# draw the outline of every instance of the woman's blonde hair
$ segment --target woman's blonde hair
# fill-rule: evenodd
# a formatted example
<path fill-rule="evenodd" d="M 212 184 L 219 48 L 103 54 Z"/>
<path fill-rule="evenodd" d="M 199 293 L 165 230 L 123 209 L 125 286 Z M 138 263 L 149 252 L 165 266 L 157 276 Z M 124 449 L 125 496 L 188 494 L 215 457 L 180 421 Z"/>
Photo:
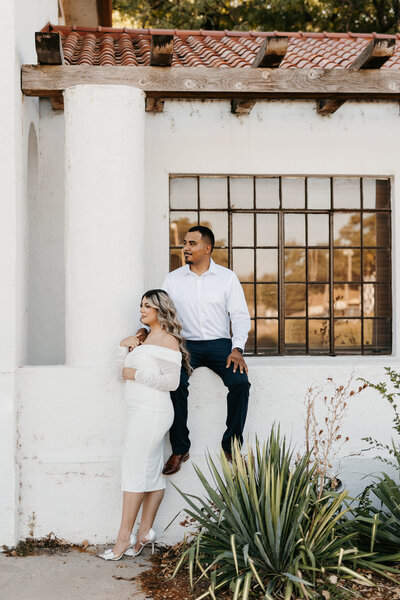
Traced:
<path fill-rule="evenodd" d="M 182 365 L 190 375 L 193 370 L 190 364 L 190 355 L 186 347 L 185 341 L 181 334 L 182 327 L 177 317 L 175 307 L 172 300 L 166 291 L 159 289 L 152 289 L 143 294 L 142 299 L 146 298 L 149 302 L 158 312 L 158 320 L 162 329 L 163 329 L 174 337 L 178 342 L 180 351 L 182 354 Z"/>

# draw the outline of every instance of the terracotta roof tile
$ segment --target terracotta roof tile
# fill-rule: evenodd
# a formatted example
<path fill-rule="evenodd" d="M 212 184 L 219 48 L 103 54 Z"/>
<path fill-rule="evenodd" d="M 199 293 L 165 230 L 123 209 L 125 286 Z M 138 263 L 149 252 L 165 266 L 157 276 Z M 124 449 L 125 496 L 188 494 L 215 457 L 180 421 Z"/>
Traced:
<path fill-rule="evenodd" d="M 174 53 L 172 63 L 173 67 L 197 66 L 216 67 L 250 67 L 264 39 L 271 35 L 289 36 L 289 42 L 287 52 L 279 68 L 347 68 L 366 45 L 374 38 L 390 38 L 397 39 L 395 53 L 382 68 L 400 69 L 400 34 L 394 36 L 372 33 L 368 34 L 313 32 L 257 32 L 188 30 L 122 29 L 101 27 L 91 28 L 74 26 L 70 27 L 47 25 L 42 31 L 58 31 L 61 35 L 66 65 L 124 65 L 128 66 L 149 65 L 150 55 L 151 34 L 174 34 Z"/>

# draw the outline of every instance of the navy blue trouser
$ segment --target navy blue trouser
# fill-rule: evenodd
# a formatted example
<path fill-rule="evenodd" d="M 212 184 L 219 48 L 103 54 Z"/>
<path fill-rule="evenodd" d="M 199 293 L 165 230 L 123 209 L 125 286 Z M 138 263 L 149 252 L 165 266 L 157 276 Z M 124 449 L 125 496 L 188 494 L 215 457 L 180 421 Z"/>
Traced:
<path fill-rule="evenodd" d="M 236 437 L 241 444 L 243 440 L 242 435 L 247 413 L 250 384 L 245 371 L 241 374 L 238 368 L 234 374 L 232 365 L 226 369 L 227 358 L 231 352 L 232 346 L 231 339 L 222 338 L 208 341 L 187 341 L 186 345 L 191 357 L 191 365 L 193 369 L 202 366 L 208 367 L 221 377 L 225 386 L 228 387 L 226 430 L 222 439 L 222 446 L 224 450 L 230 452 L 232 439 Z M 188 394 L 189 378 L 186 370 L 182 369 L 179 388 L 171 393 L 175 416 L 173 424 L 170 430 L 170 437 L 172 448 L 174 454 L 184 454 L 190 449 L 189 432 L 187 427 L 188 405 Z"/>

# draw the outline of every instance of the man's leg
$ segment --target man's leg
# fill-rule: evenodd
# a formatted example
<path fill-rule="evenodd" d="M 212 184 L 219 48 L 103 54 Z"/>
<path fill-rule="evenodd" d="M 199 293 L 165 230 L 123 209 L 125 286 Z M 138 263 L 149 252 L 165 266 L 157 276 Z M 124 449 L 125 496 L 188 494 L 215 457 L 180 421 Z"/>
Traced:
<path fill-rule="evenodd" d="M 187 427 L 188 407 L 188 393 L 189 377 L 186 371 L 182 368 L 180 383 L 179 387 L 174 391 L 170 393 L 172 402 L 174 407 L 174 421 L 170 430 L 170 438 L 173 454 L 179 455 L 184 454 L 189 450 L 190 446 L 189 435 L 189 431 Z M 197 368 L 201 363 L 201 345 L 204 342 L 195 342 L 187 341 L 186 345 L 191 357 L 191 365 L 193 369 Z"/>
<path fill-rule="evenodd" d="M 246 372 L 240 373 L 238 368 L 234 374 L 232 365 L 226 369 L 227 358 L 231 352 L 231 339 L 220 339 L 207 342 L 207 352 L 206 350 L 207 361 L 206 365 L 221 377 L 225 385 L 229 390 L 227 398 L 227 417 L 226 424 L 227 428 L 222 439 L 222 446 L 225 452 L 231 453 L 231 444 L 233 439 L 237 438 L 241 445 L 243 441 L 243 431 L 247 414 L 250 385 Z"/>

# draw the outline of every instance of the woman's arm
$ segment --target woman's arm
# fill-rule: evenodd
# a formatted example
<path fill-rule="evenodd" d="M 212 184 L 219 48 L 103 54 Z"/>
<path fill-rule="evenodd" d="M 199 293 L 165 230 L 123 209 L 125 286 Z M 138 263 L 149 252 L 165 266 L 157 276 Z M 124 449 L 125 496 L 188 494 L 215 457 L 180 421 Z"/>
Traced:
<path fill-rule="evenodd" d="M 116 362 L 117 375 L 118 379 L 122 379 L 122 371 L 124 367 L 124 365 L 125 359 L 128 353 L 128 348 L 126 347 L 119 346 L 117 351 Z"/>

